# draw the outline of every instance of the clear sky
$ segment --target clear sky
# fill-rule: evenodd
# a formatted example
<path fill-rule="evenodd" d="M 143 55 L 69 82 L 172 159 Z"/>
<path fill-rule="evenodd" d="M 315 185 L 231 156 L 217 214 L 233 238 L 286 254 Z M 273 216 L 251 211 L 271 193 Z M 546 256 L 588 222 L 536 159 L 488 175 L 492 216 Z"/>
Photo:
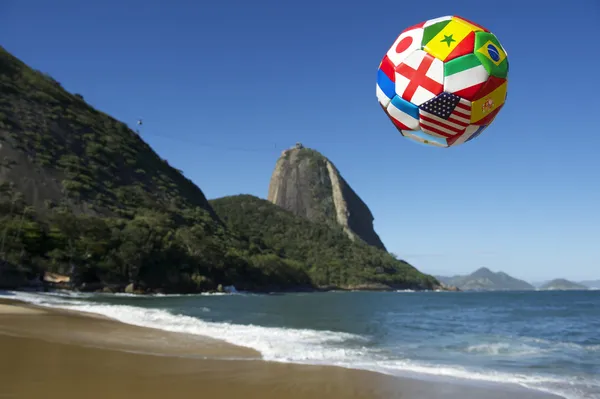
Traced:
<path fill-rule="evenodd" d="M 327 155 L 373 211 L 376 230 L 387 247 L 425 272 L 444 274 L 467 273 L 484 266 L 533 281 L 561 277 L 573 279 L 600 278 L 600 130 L 598 126 L 600 62 L 597 28 L 600 24 L 600 3 L 596 0 L 557 2 L 535 0 L 475 1 L 294 1 L 232 1 L 0 0 L 0 44 L 32 67 L 49 73 L 70 91 L 81 93 L 90 104 L 133 126 L 138 118 L 144 118 L 143 136 L 159 154 L 197 183 L 209 199 L 246 192 L 266 199 L 270 176 L 281 150 L 298 141 Z M 381 110 L 374 95 L 377 65 L 402 29 L 424 20 L 451 14 L 464 16 L 491 29 L 508 51 L 510 67 L 507 103 L 491 126 L 478 139 L 451 149 L 425 147 L 401 137 Z"/>

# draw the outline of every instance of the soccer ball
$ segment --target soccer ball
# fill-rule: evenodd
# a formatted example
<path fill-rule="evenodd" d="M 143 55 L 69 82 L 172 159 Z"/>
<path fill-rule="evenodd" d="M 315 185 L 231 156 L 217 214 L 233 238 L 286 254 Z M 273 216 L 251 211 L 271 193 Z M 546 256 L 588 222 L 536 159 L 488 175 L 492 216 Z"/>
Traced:
<path fill-rule="evenodd" d="M 455 146 L 476 138 L 491 124 L 505 103 L 507 94 L 508 60 L 507 53 L 494 34 L 480 25 L 458 16 L 445 16 L 423 22 L 408 28 L 400 34 L 381 61 L 378 71 L 376 92 L 378 101 L 386 114 L 404 137 L 426 144 L 441 147 Z"/>

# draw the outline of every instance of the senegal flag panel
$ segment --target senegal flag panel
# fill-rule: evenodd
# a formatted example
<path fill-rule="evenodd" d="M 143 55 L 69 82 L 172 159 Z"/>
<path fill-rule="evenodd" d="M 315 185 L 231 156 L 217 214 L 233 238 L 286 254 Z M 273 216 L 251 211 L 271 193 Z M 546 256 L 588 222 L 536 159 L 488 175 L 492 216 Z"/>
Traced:
<path fill-rule="evenodd" d="M 450 60 L 473 52 L 475 41 L 475 29 L 479 29 L 468 23 L 455 18 L 450 20 L 440 22 L 425 28 L 423 38 L 423 49 L 433 56 L 445 62 Z"/>

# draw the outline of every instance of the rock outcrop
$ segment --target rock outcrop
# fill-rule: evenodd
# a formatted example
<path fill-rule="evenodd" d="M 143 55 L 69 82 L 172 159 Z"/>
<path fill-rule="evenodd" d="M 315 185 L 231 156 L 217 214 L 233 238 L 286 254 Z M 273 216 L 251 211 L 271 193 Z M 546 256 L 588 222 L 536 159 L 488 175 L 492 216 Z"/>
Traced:
<path fill-rule="evenodd" d="M 343 178 L 338 170 L 329 159 L 313 149 L 305 148 L 300 143 L 293 148 L 284 150 L 277 162 L 269 184 L 268 201 L 273 203 L 295 214 L 317 222 L 325 222 L 339 225 L 352 240 L 360 239 L 368 244 L 384 250 L 385 247 L 373 226 L 374 217 L 367 206 Z"/>

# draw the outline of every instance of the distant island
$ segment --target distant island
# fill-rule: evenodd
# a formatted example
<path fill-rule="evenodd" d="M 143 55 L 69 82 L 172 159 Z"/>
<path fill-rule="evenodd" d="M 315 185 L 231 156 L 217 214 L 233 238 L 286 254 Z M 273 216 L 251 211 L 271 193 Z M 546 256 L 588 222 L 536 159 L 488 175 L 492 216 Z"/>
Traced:
<path fill-rule="evenodd" d="M 577 283 L 585 286 L 591 289 L 600 289 L 600 280 L 584 280 L 586 281 L 581 281 L 577 282 Z"/>
<path fill-rule="evenodd" d="M 576 283 L 565 279 L 554 279 L 544 284 L 539 287 L 540 290 L 587 290 L 590 288 L 584 285 Z"/>
<path fill-rule="evenodd" d="M 459 275 L 451 277 L 439 276 L 435 276 L 438 280 L 445 284 L 458 287 L 461 291 L 524 291 L 535 290 L 535 287 L 523 280 L 517 279 L 503 272 L 494 272 L 487 268 L 483 267 L 470 274 L 463 276 Z"/>
<path fill-rule="evenodd" d="M 389 290 L 402 289 L 428 290 L 449 289 L 435 278 L 387 252 L 373 228 L 370 211 L 329 160 L 315 150 L 294 147 L 277 161 L 268 201 L 247 194 L 208 200 L 200 188 L 164 160 L 134 131 L 125 124 L 90 106 L 81 94 L 68 93 L 52 76 L 33 70 L 0 46 L 0 235 L 0 288 L 16 288 L 39 284 L 89 291 L 148 293 L 221 291 L 229 287 L 258 292 L 298 290 L 349 289 Z"/>
<path fill-rule="evenodd" d="M 556 279 L 542 283 L 535 283 L 531 284 L 523 280 L 517 279 L 503 272 L 494 272 L 487 268 L 483 267 L 468 275 L 458 275 L 450 277 L 446 276 L 435 276 L 440 282 L 448 286 L 454 286 L 458 288 L 462 291 L 511 291 L 552 290 L 579 290 L 596 289 L 600 288 L 600 284 L 594 286 L 599 281 L 588 281 L 587 284 L 583 283 L 577 283 L 564 279 Z"/>

